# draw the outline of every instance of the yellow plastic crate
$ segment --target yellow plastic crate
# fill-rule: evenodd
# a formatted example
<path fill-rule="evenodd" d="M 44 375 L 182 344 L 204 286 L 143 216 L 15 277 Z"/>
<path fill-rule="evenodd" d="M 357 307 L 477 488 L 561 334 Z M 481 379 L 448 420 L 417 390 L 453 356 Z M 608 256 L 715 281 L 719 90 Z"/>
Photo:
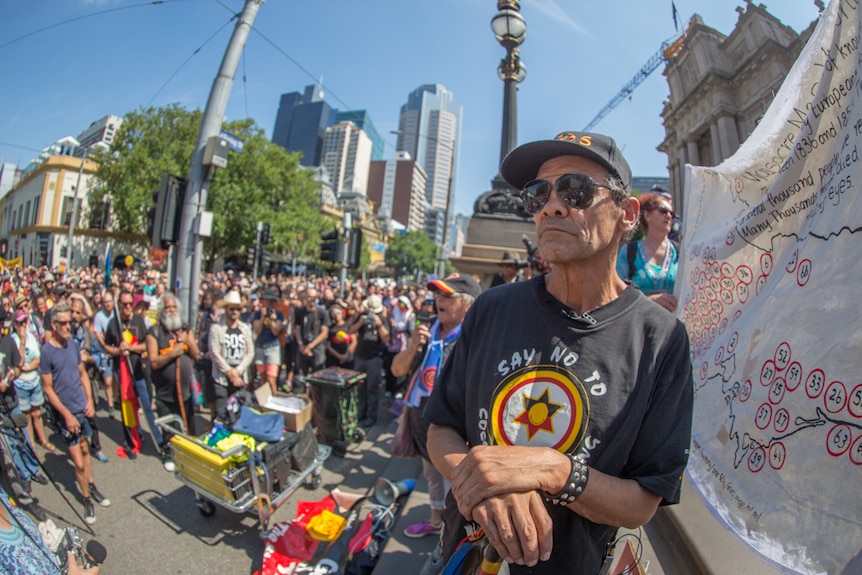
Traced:
<path fill-rule="evenodd" d="M 178 475 L 186 482 L 211 498 L 220 500 L 231 505 L 240 505 L 248 499 L 253 497 L 249 468 L 245 464 L 238 465 L 233 460 L 224 458 L 206 449 L 202 444 L 174 434 L 170 440 Z"/>

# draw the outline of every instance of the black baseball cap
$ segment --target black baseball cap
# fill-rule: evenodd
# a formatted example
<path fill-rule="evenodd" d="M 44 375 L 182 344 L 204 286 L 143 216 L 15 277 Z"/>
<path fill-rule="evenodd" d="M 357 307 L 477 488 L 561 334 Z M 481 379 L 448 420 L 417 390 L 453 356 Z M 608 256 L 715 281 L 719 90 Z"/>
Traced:
<path fill-rule="evenodd" d="M 443 279 L 433 280 L 427 283 L 426 288 L 432 291 L 439 291 L 446 294 L 451 295 L 455 293 L 464 293 L 476 297 L 482 292 L 481 288 L 477 281 L 470 275 L 455 272 Z"/>
<path fill-rule="evenodd" d="M 608 169 L 612 174 L 620 179 L 626 188 L 630 190 L 631 180 L 631 169 L 612 137 L 596 133 L 567 131 L 559 134 L 553 139 L 532 142 L 521 145 L 508 154 L 501 166 L 501 174 L 506 181 L 519 190 L 536 177 L 541 166 L 547 161 L 560 156 L 580 156 L 594 161 Z"/>

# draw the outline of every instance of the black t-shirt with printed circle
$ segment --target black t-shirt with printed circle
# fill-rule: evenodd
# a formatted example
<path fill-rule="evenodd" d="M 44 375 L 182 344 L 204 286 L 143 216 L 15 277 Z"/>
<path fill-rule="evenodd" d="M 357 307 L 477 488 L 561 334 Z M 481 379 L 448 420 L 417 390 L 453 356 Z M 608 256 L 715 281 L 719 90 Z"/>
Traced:
<path fill-rule="evenodd" d="M 136 314 L 132 315 L 131 319 L 127 321 L 122 319 L 115 313 L 109 323 L 104 336 L 105 343 L 113 347 L 117 347 L 124 340 L 121 333 L 128 332 L 131 338 L 131 343 L 135 344 L 139 343 L 144 344 L 147 331 L 144 319 Z M 137 381 L 145 378 L 143 367 L 143 363 L 142 354 L 134 353 L 129 353 L 128 358 L 131 363 L 134 379 Z M 120 357 L 116 357 L 114 363 L 114 370 L 115 376 L 119 377 L 119 373 L 121 361 L 125 361 Z"/>

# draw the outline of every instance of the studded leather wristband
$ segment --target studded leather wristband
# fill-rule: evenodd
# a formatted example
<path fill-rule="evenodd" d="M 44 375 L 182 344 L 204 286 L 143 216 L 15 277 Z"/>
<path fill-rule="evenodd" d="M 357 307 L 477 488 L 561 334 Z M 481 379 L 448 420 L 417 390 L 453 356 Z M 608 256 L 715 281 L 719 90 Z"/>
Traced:
<path fill-rule="evenodd" d="M 588 482 L 589 476 L 589 468 L 582 460 L 575 457 L 570 454 L 566 454 L 572 465 L 571 471 L 565 485 L 561 491 L 552 495 L 545 492 L 545 499 L 554 504 L 565 506 L 577 500 L 582 494 Z"/>

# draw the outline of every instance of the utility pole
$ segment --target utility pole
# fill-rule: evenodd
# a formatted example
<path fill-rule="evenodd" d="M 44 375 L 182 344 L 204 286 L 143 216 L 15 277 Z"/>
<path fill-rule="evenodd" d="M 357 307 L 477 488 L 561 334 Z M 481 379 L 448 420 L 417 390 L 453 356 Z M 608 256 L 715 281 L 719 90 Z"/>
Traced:
<path fill-rule="evenodd" d="M 197 293 L 200 283 L 200 271 L 202 256 L 203 239 L 197 232 L 200 214 L 206 205 L 207 189 L 210 178 L 210 168 L 203 163 L 204 153 L 209 139 L 219 134 L 237 66 L 250 30 L 258 11 L 264 0 L 246 0 L 243 10 L 239 17 L 216 78 L 211 89 L 193 154 L 188 177 L 187 191 L 183 205 L 179 240 L 177 247 L 177 273 L 173 288 L 182 303 L 185 317 L 193 330 L 196 326 Z"/>
<path fill-rule="evenodd" d="M 254 260 L 253 269 L 252 281 L 256 281 L 258 277 L 259 265 L 261 258 L 261 244 L 260 246 L 261 233 L 263 226 L 263 222 L 258 222 L 256 227 L 255 244 L 255 256 Z"/>
<path fill-rule="evenodd" d="M 341 263 L 339 287 L 339 297 L 344 298 L 345 296 L 345 287 L 347 275 L 347 268 L 349 245 L 349 240 L 352 227 L 352 213 L 345 211 L 343 215 L 342 229 L 342 236 Z"/>

